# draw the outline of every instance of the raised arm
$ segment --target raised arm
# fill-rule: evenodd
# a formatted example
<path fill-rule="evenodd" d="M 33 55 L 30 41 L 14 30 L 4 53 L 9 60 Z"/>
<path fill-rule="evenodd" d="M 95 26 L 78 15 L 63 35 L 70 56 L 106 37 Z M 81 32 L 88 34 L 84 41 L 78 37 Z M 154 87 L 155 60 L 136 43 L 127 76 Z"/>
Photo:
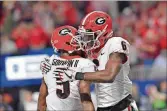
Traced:
<path fill-rule="evenodd" d="M 116 76 L 119 72 L 121 68 L 123 61 L 126 61 L 126 55 L 122 53 L 111 53 L 109 57 L 109 59 L 105 67 L 105 70 L 98 71 L 94 72 L 90 72 L 82 73 L 78 72 L 76 75 L 76 79 L 89 81 L 98 82 L 113 82 Z"/>
<path fill-rule="evenodd" d="M 58 68 L 59 72 L 63 72 L 58 75 L 57 74 L 57 78 L 61 78 L 61 81 L 57 81 L 57 83 L 60 82 L 60 83 L 63 82 L 77 80 L 83 80 L 92 82 L 109 83 L 113 82 L 117 74 L 119 74 L 120 71 L 123 63 L 126 62 L 127 58 L 126 54 L 122 53 L 114 52 L 109 55 L 109 59 L 106 64 L 105 67 L 105 69 L 103 70 L 98 71 L 94 72 L 86 70 L 84 71 L 86 72 L 77 72 L 71 71 L 68 69 L 59 69 Z M 91 68 L 92 67 L 87 67 L 87 69 Z M 94 68 L 95 70 L 95 67 Z"/>
<path fill-rule="evenodd" d="M 114 37 L 108 41 L 106 47 L 109 49 L 104 51 L 108 59 L 106 62 L 106 64 L 98 64 L 101 66 L 105 65 L 105 68 L 102 70 L 94 72 L 87 72 L 85 73 L 77 72 L 75 78 L 77 80 L 84 80 L 96 82 L 100 82 L 105 83 L 105 82 L 110 83 L 108 82 L 113 82 L 115 78 L 119 73 L 124 63 L 128 60 L 128 56 L 130 51 L 129 50 L 130 45 L 127 41 L 120 37 Z"/>

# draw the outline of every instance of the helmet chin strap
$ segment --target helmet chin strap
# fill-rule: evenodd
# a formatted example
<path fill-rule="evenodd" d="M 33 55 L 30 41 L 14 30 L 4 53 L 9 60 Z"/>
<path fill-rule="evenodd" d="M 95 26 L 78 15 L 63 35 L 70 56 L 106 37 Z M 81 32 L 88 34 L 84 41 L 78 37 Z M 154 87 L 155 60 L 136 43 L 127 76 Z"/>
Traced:
<path fill-rule="evenodd" d="M 94 54 L 92 52 L 92 50 L 91 52 L 92 49 L 96 49 L 95 50 L 101 47 L 100 44 L 101 44 L 99 40 L 99 37 L 103 35 L 106 30 L 108 26 L 107 24 L 105 27 L 100 33 L 97 37 L 96 40 L 97 45 L 98 44 L 95 48 L 95 44 L 90 50 L 87 51 L 90 51 L 90 55 L 92 58 L 97 58 L 93 56 Z M 113 31 L 111 30 L 112 31 L 108 34 L 107 35 L 106 39 L 107 39 L 113 35 Z M 98 52 L 94 52 L 94 53 L 98 53 L 96 54 L 94 55 L 97 56 L 98 56 L 99 52 L 101 51 L 99 50 Z"/>
<path fill-rule="evenodd" d="M 92 46 L 92 48 L 89 49 L 87 51 L 92 50 L 92 49 L 96 49 L 97 48 L 100 47 L 100 41 L 98 40 L 100 36 L 103 35 L 106 30 L 108 26 L 108 25 L 105 26 L 104 29 L 101 31 L 100 30 L 97 30 L 101 32 L 98 35 L 94 41 L 95 41 L 95 44 Z M 95 32 L 92 32 L 95 33 Z M 96 31 L 96 32 L 98 32 Z M 97 45 L 95 46 L 95 45 Z M 94 34 L 93 34 L 94 35 Z"/>
<path fill-rule="evenodd" d="M 113 33 L 112 29 L 111 32 L 107 35 L 107 39 L 108 38 L 112 37 Z"/>
<path fill-rule="evenodd" d="M 107 24 L 97 37 L 96 39 L 97 41 L 99 37 L 105 32 L 107 27 L 109 26 Z"/>

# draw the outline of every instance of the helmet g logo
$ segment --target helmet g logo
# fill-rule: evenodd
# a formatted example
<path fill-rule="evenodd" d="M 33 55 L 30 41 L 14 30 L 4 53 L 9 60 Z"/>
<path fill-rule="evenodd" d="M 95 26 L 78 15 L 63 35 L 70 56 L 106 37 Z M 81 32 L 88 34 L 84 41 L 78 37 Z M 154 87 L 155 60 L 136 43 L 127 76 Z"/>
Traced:
<path fill-rule="evenodd" d="M 66 35 L 71 32 L 71 30 L 67 28 L 65 28 L 59 31 L 60 36 L 61 35 Z"/>
<path fill-rule="evenodd" d="M 104 24 L 106 20 L 102 17 L 98 18 L 97 18 L 95 22 L 95 23 L 99 25 Z"/>

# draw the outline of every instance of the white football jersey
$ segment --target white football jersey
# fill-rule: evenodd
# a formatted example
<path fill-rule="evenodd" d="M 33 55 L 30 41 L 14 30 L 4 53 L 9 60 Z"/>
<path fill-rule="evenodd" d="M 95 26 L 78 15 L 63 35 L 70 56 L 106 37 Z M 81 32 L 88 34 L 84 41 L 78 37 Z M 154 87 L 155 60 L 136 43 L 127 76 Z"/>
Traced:
<path fill-rule="evenodd" d="M 81 72 L 94 72 L 95 68 L 95 66 L 93 62 L 87 59 L 81 58 L 70 59 L 70 60 L 65 59 L 61 58 L 56 55 L 52 55 L 50 58 L 50 64 L 52 64 L 51 71 L 50 71 L 46 74 L 44 74 L 44 80 L 47 86 L 48 90 L 48 94 L 46 98 L 47 108 L 47 110 L 53 111 L 58 110 L 58 111 L 65 110 L 72 111 L 77 110 L 82 110 L 82 108 L 79 91 L 79 80 L 77 80 L 73 82 L 66 82 L 62 85 L 58 85 L 56 82 L 56 78 L 53 77 L 55 76 L 53 73 L 54 69 L 58 67 L 67 67 L 67 66 L 76 71 Z"/>
<path fill-rule="evenodd" d="M 131 94 L 132 84 L 132 83 L 128 76 L 130 70 L 129 61 L 129 48 L 130 44 L 124 39 L 120 37 L 113 37 L 111 38 L 110 38 L 102 49 L 101 52 L 102 53 L 98 56 L 99 64 L 98 70 L 104 70 L 107 62 L 111 53 L 118 52 L 126 54 L 128 59 L 127 60 L 123 65 L 122 63 L 122 67 L 119 73 L 116 77 L 113 83 L 96 83 L 96 87 L 97 101 L 97 106 L 100 107 L 106 107 L 113 106 L 123 99 L 124 98 L 130 94 Z"/>

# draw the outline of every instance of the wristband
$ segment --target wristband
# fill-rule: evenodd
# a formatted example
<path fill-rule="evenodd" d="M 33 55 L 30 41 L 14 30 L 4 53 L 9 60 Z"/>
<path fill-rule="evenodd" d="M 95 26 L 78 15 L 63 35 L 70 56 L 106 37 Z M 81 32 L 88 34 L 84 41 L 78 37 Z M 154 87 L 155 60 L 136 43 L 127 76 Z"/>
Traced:
<path fill-rule="evenodd" d="M 78 80 L 83 80 L 84 78 L 84 73 L 80 72 L 77 72 L 75 76 L 75 79 Z"/>
<path fill-rule="evenodd" d="M 89 94 L 85 93 L 81 93 L 80 95 L 82 103 L 84 101 L 88 101 L 92 102 L 91 97 Z"/>

